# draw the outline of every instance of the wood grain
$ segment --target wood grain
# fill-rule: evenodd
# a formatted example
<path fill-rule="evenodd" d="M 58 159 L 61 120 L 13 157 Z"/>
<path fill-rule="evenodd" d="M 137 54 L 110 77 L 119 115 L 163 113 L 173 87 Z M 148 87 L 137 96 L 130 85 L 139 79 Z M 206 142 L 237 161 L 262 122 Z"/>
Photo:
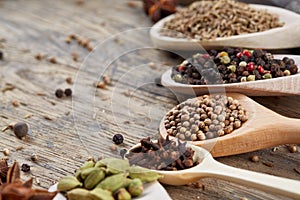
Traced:
<path fill-rule="evenodd" d="M 31 167 L 31 174 L 23 174 L 23 178 L 27 178 L 32 175 L 39 179 L 40 185 L 35 178 L 35 187 L 47 188 L 65 175 L 73 173 L 75 169 L 91 155 L 97 156 L 110 156 L 119 157 L 119 149 L 128 148 L 139 141 L 143 136 L 156 135 L 160 120 L 167 111 L 177 104 L 176 96 L 169 90 L 155 85 L 154 79 L 162 74 L 168 67 L 180 62 L 167 54 L 147 47 L 152 47 L 147 31 L 130 32 L 131 29 L 151 26 L 150 20 L 143 14 L 141 2 L 135 2 L 138 7 L 129 7 L 126 1 L 111 0 L 95 1 L 87 1 L 81 6 L 77 5 L 75 1 L 47 1 L 29 0 L 27 1 L 0 1 L 0 48 L 4 53 L 4 60 L 0 61 L 0 90 L 6 89 L 8 83 L 13 84 L 16 89 L 0 92 L 0 125 L 1 129 L 13 122 L 24 121 L 30 125 L 31 132 L 29 137 L 23 141 L 16 138 L 10 129 L 0 133 L 0 149 L 6 148 L 10 150 L 9 163 L 16 159 L 21 163 L 28 163 Z M 233 166 L 300 180 L 300 175 L 292 169 L 299 168 L 299 152 L 290 154 L 285 146 L 281 146 L 275 153 L 270 149 L 218 159 L 222 162 Z M 204 179 L 205 191 L 189 186 L 178 187 L 166 186 L 167 190 L 173 199 L 240 199 L 244 197 L 251 199 L 285 199 L 228 182 L 215 179 Z M 269 98 L 256 98 L 259 102 L 268 106 L 284 115 L 298 117 L 300 108 L 299 97 Z M 75 34 L 84 39 L 91 38 L 90 44 L 95 47 L 99 43 L 98 48 L 87 58 L 90 52 L 74 41 L 67 45 L 64 40 L 71 34 Z M 93 86 L 94 81 L 99 80 L 103 71 L 111 76 L 113 85 L 101 90 Z M 121 132 L 125 137 L 125 143 L 114 152 L 109 149 L 112 135 Z M 74 92 L 73 101 L 69 98 L 57 99 L 54 95 L 55 88 L 72 88 Z M 259 155 L 262 161 L 268 161 L 275 165 L 271 168 L 260 163 L 252 163 L 247 158 L 253 154 Z M 39 158 L 38 162 L 31 162 L 30 157 L 35 152 Z M 72 57 L 73 52 L 79 53 L 79 62 L 75 62 Z M 73 85 L 66 84 L 65 78 L 72 77 L 74 81 Z M 43 60 L 35 60 L 36 53 L 42 54 Z M 47 60 L 53 56 L 58 63 L 54 64 Z M 14 107 L 11 102 L 16 100 L 20 103 L 19 107 Z M 114 55 L 115 60 L 105 60 L 108 55 Z M 93 98 L 85 98 L 85 94 L 92 95 Z M 154 66 L 147 64 L 154 61 Z M 129 35 L 122 31 L 130 31 Z M 136 49 L 127 53 L 128 49 Z M 87 151 L 82 142 L 88 147 Z M 18 150 L 22 145 L 23 149 Z"/>

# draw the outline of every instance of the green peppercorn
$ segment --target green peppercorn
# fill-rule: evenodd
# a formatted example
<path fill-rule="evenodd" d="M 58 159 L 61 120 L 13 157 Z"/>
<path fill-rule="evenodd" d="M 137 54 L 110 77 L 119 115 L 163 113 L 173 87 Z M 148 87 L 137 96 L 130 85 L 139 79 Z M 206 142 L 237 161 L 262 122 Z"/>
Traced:
<path fill-rule="evenodd" d="M 247 77 L 247 81 L 255 81 L 255 75 L 250 75 Z"/>
<path fill-rule="evenodd" d="M 173 80 L 176 82 L 182 82 L 182 80 L 183 80 L 181 75 L 179 74 L 175 74 L 177 75 L 173 76 Z"/>
<path fill-rule="evenodd" d="M 272 78 L 272 74 L 269 73 L 262 76 L 264 79 L 271 79 Z"/>
<path fill-rule="evenodd" d="M 224 57 L 220 57 L 220 61 L 222 64 L 226 64 L 230 63 L 231 60 L 229 56 L 222 56 Z"/>
<path fill-rule="evenodd" d="M 228 69 L 232 72 L 235 73 L 236 71 L 236 66 L 235 65 L 231 65 L 226 68 Z"/>

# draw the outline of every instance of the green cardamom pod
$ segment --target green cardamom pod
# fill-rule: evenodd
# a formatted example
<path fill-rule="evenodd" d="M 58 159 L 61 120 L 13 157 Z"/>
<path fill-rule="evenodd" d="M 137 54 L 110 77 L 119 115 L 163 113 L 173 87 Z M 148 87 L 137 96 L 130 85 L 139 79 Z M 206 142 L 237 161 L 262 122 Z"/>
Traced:
<path fill-rule="evenodd" d="M 125 173 L 121 173 L 119 174 L 118 174 L 107 177 L 96 186 L 96 188 L 100 188 L 114 192 L 122 187 L 126 181 L 126 175 Z"/>
<path fill-rule="evenodd" d="M 131 167 L 130 167 L 128 171 L 129 171 L 129 177 L 133 179 L 136 178 L 140 179 L 143 182 L 151 182 L 163 177 L 163 176 L 156 172 L 142 167 L 137 166 L 133 166 Z"/>
<path fill-rule="evenodd" d="M 132 180 L 133 179 L 127 178 L 126 177 L 125 183 L 124 181 L 123 187 L 126 188 L 128 187 Z"/>
<path fill-rule="evenodd" d="M 107 190 L 104 190 L 100 188 L 96 188 L 91 191 L 90 192 L 90 193 L 93 198 L 93 200 L 114 200 L 114 197 L 113 197 L 111 192 Z"/>
<path fill-rule="evenodd" d="M 133 179 L 130 183 L 128 187 L 128 192 L 134 197 L 140 196 L 143 192 L 143 190 L 144 190 L 142 181 L 140 179 L 134 178 L 136 179 Z"/>
<path fill-rule="evenodd" d="M 130 200 L 132 199 L 130 194 L 125 188 L 121 188 L 116 192 L 115 196 L 116 196 L 118 200 Z"/>
<path fill-rule="evenodd" d="M 107 167 L 107 172 L 111 173 L 112 174 L 116 174 L 127 171 L 128 170 L 130 166 L 128 160 L 119 159 L 115 158 L 106 158 L 97 162 L 98 165 L 96 166 L 101 166 L 103 165 Z"/>
<path fill-rule="evenodd" d="M 105 167 L 106 167 L 106 164 L 103 163 L 101 159 L 100 161 L 96 162 L 95 166 L 93 167 L 100 167 L 98 168 Z"/>
<path fill-rule="evenodd" d="M 80 187 L 82 187 L 82 183 L 77 180 L 76 177 L 72 176 L 66 176 L 62 178 L 59 182 L 57 188 L 60 191 L 68 191 L 75 188 Z"/>
<path fill-rule="evenodd" d="M 95 187 L 99 182 L 105 178 L 105 175 L 104 171 L 100 168 L 93 168 L 93 171 L 88 175 L 84 181 L 84 187 L 87 189 L 91 189 Z"/>
<path fill-rule="evenodd" d="M 80 174 L 80 178 L 83 180 L 85 180 L 89 174 L 93 171 L 94 171 L 94 169 L 96 168 L 93 167 L 89 168 L 82 170 Z"/>
<path fill-rule="evenodd" d="M 80 170 L 83 170 L 89 168 L 94 167 L 95 164 L 94 161 L 88 161 L 84 163 L 80 168 Z"/>
<path fill-rule="evenodd" d="M 74 189 L 68 192 L 67 193 L 68 200 L 95 200 L 92 197 L 92 196 L 88 190 L 81 188 L 78 188 Z"/>
<path fill-rule="evenodd" d="M 79 169 L 77 170 L 76 171 L 74 175 L 77 179 L 78 181 L 83 182 L 83 179 L 81 177 L 81 170 Z"/>

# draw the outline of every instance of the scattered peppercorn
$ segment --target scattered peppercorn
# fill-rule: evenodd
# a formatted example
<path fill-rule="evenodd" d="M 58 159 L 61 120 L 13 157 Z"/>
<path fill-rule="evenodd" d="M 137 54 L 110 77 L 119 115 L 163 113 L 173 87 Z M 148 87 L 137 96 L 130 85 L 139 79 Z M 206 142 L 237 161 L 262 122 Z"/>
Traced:
<path fill-rule="evenodd" d="M 37 60 L 41 60 L 42 59 L 42 55 L 39 53 L 38 52 L 35 56 L 35 57 Z"/>
<path fill-rule="evenodd" d="M 22 164 L 21 169 L 22 171 L 26 173 L 30 171 L 30 165 L 26 164 Z"/>
<path fill-rule="evenodd" d="M 4 156 L 9 156 L 10 152 L 6 147 L 4 150 L 3 148 L 3 152 Z"/>
<path fill-rule="evenodd" d="M 109 148 L 110 148 L 111 151 L 116 151 L 117 150 L 117 146 L 115 144 L 111 144 Z"/>
<path fill-rule="evenodd" d="M 39 161 L 38 160 L 38 156 L 34 153 L 33 153 L 30 158 L 33 162 Z"/>
<path fill-rule="evenodd" d="M 65 40 L 66 43 L 70 44 L 72 39 L 69 37 L 68 36 Z"/>
<path fill-rule="evenodd" d="M 259 161 L 259 157 L 256 155 L 255 155 L 251 157 L 251 161 L 254 162 L 258 162 Z"/>
<path fill-rule="evenodd" d="M 20 139 L 26 136 L 28 132 L 28 125 L 26 123 L 22 122 L 19 122 L 15 124 L 14 123 L 13 130 L 16 136 Z"/>
<path fill-rule="evenodd" d="M 12 103 L 13 106 L 15 107 L 19 107 L 19 102 L 17 100 L 13 100 Z"/>
<path fill-rule="evenodd" d="M 55 96 L 58 98 L 62 98 L 64 94 L 64 91 L 61 89 L 57 89 L 55 92 Z"/>
<path fill-rule="evenodd" d="M 70 88 L 66 88 L 68 89 L 65 89 L 64 94 L 69 97 L 70 96 L 72 96 L 72 90 Z"/>
<path fill-rule="evenodd" d="M 73 53 L 72 54 L 73 60 L 77 62 L 79 57 L 78 55 L 79 54 L 75 52 Z"/>
<path fill-rule="evenodd" d="M 225 48 L 219 51 L 213 50 L 208 51 L 208 54 L 196 54 L 192 57 L 185 60 L 179 65 L 172 68 L 172 72 L 171 76 L 174 81 L 179 83 L 197 85 L 232 83 L 261 80 L 293 75 L 298 73 L 298 68 L 293 59 L 286 57 L 282 59 L 275 59 L 272 54 L 260 49 L 250 50 L 239 48 Z"/>
<path fill-rule="evenodd" d="M 56 61 L 55 57 L 51 57 L 50 59 L 49 57 L 49 62 L 55 64 L 58 62 Z"/>
<path fill-rule="evenodd" d="M 73 84 L 73 82 L 72 77 L 68 77 L 67 76 L 66 81 L 68 84 Z"/>
<path fill-rule="evenodd" d="M 124 138 L 122 134 L 116 134 L 112 137 L 114 138 L 112 139 L 114 143 L 118 145 L 123 143 Z"/>
<path fill-rule="evenodd" d="M 297 148 L 296 145 L 289 145 L 288 148 L 291 153 L 293 153 L 297 152 Z"/>

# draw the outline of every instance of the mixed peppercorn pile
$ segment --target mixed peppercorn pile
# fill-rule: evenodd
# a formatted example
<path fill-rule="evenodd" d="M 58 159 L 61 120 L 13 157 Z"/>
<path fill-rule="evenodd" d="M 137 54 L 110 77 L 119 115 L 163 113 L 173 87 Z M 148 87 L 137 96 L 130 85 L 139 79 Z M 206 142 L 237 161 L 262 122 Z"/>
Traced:
<path fill-rule="evenodd" d="M 298 73 L 298 68 L 293 59 L 286 57 L 279 59 L 275 59 L 271 53 L 261 49 L 250 50 L 239 48 L 226 48 L 220 51 L 215 50 L 211 50 L 206 54 L 196 54 L 192 57 L 185 60 L 179 65 L 175 67 L 173 67 L 171 76 L 173 80 L 180 83 L 197 85 L 214 84 L 231 83 L 252 81 L 268 79 L 292 75 Z"/>

